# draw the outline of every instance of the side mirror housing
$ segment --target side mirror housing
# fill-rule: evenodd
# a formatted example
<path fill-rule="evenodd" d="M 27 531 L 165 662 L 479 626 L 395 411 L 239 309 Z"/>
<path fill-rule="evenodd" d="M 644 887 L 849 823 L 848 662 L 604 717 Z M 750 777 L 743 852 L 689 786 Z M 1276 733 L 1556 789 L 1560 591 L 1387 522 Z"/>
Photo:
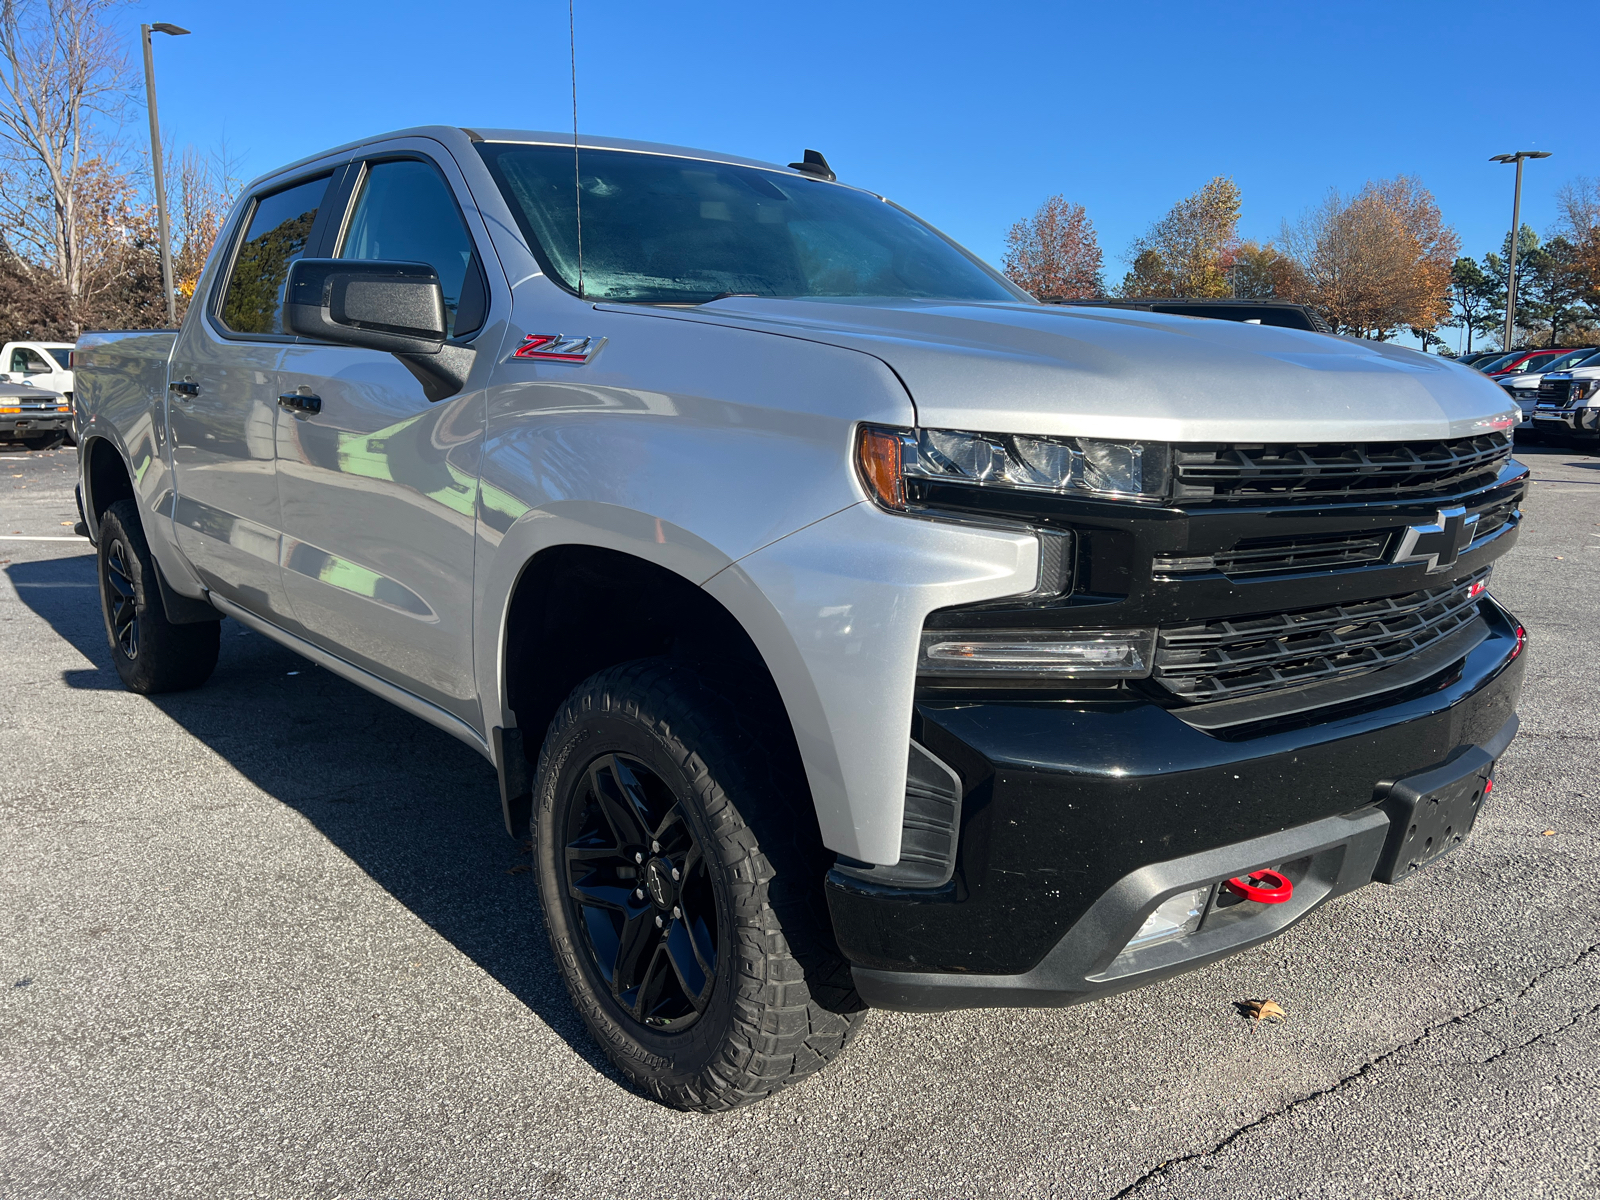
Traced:
<path fill-rule="evenodd" d="M 433 266 L 416 262 L 302 258 L 291 265 L 286 286 L 284 320 L 288 331 L 320 341 L 392 353 L 418 378 L 430 402 L 458 393 L 465 385 L 475 354 L 471 348 L 446 343 L 448 324 L 443 292 Z"/>
<path fill-rule="evenodd" d="M 447 321 L 442 291 L 434 268 L 422 263 L 324 259 L 299 259 L 290 266 L 285 299 L 285 323 L 293 333 L 340 344 L 395 353 L 437 354 L 445 341 Z"/>

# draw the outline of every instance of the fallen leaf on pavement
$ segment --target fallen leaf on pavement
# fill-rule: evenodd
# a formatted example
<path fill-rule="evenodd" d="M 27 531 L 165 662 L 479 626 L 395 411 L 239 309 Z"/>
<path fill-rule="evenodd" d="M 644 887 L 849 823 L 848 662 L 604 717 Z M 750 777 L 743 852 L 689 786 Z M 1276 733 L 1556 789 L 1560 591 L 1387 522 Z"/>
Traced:
<path fill-rule="evenodd" d="M 1286 1013 L 1274 1000 L 1247 1000 L 1240 1006 L 1243 1013 L 1258 1023 L 1264 1020 L 1273 1023 L 1283 1023 L 1286 1019 Z"/>
<path fill-rule="evenodd" d="M 517 874 L 526 872 L 530 870 L 530 864 L 518 864 L 508 869 L 506 873 L 511 874 Z"/>
<path fill-rule="evenodd" d="M 1545 830 L 1541 836 L 1551 836 L 1555 835 L 1556 831 L 1554 830 Z"/>

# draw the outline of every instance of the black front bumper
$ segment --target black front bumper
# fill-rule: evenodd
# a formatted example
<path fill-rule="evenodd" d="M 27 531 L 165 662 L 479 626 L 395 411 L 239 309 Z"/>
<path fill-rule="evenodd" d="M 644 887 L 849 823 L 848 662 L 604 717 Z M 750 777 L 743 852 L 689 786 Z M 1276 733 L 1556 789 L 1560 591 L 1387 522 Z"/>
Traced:
<path fill-rule="evenodd" d="M 1451 765 L 1429 787 L 1455 774 L 1488 771 L 1513 734 L 1523 671 L 1516 622 L 1491 602 L 1483 604 L 1490 635 L 1461 660 L 1376 708 L 1254 736 L 1200 731 L 1153 702 L 919 703 L 912 736 L 960 774 L 964 792 L 955 875 L 945 887 L 928 890 L 886 888 L 833 871 L 826 888 L 836 934 L 864 999 L 873 1006 L 915 1011 L 988 1006 L 1049 1006 L 1080 1002 L 1188 970 L 1273 936 L 1331 897 L 1371 881 L 1383 862 L 1394 862 L 1406 830 L 1390 826 L 1409 779 Z M 1118 953 L 1163 896 L 1260 867 L 1285 865 L 1298 875 L 1294 899 L 1247 920 L 1207 921 L 1198 933 L 1118 959 Z"/>

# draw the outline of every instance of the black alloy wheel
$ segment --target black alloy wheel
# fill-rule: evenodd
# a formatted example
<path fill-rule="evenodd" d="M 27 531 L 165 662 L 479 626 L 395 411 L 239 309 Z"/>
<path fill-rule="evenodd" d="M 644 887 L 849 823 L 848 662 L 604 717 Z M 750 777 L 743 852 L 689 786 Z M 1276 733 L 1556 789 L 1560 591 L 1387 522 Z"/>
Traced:
<path fill-rule="evenodd" d="M 582 773 L 579 795 L 570 806 L 565 844 L 567 899 L 594 967 L 609 986 L 611 997 L 632 1020 L 659 1032 L 676 1032 L 690 1028 L 706 1011 L 717 977 L 719 920 L 706 859 L 680 804 L 666 783 L 639 758 L 610 752 L 592 761 Z"/>
<path fill-rule="evenodd" d="M 116 645 L 129 660 L 137 660 L 139 645 L 139 627 L 136 590 L 128 564 L 131 555 L 124 540 L 119 537 L 109 543 L 106 553 L 106 573 L 108 618 Z"/>
<path fill-rule="evenodd" d="M 114 666 L 127 689 L 144 695 L 188 689 L 205 682 L 216 665 L 220 644 L 220 613 L 213 619 L 190 617 L 185 623 L 172 623 L 161 595 L 161 577 L 145 536 L 136 501 L 128 499 L 113 502 L 97 518 L 97 567 L 102 615 Z"/>
<path fill-rule="evenodd" d="M 721 1111 L 759 1100 L 812 1074 L 841 1053 L 861 1026 L 865 1011 L 832 934 L 822 883 L 832 856 L 822 845 L 797 749 L 776 696 L 689 662 L 656 657 L 609 666 L 578 685 L 557 710 L 539 751 L 530 827 L 536 881 L 554 960 L 581 1017 L 612 1063 L 636 1085 L 666 1104 L 693 1111 Z"/>

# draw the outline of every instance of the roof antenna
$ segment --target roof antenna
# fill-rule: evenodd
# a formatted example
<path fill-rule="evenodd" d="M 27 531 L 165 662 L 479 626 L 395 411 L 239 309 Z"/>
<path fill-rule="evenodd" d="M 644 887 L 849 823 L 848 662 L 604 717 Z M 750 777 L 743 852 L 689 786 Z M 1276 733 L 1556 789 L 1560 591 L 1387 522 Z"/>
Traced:
<path fill-rule="evenodd" d="M 837 181 L 836 175 L 829 165 L 825 157 L 818 151 L 811 149 L 805 149 L 802 162 L 788 164 L 790 168 L 831 182 Z"/>
<path fill-rule="evenodd" d="M 575 198 L 577 235 L 578 281 L 577 291 L 580 298 L 584 296 L 583 258 L 581 212 L 581 181 L 579 171 L 579 157 L 575 50 L 575 24 L 573 12 L 573 0 L 569 0 L 569 43 L 571 58 Z"/>

